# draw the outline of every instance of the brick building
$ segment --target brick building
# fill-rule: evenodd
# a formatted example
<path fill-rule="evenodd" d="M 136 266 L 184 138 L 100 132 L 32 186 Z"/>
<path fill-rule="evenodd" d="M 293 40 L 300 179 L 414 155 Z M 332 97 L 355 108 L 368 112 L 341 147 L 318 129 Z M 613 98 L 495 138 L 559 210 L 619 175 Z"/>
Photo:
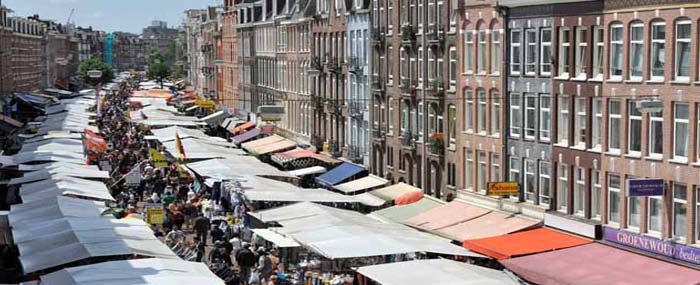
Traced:
<path fill-rule="evenodd" d="M 233 111 L 237 108 L 239 95 L 238 90 L 238 76 L 239 72 L 238 63 L 238 38 L 235 27 L 238 22 L 238 16 L 234 9 L 234 0 L 225 0 L 224 10 L 222 14 L 221 37 L 221 57 L 223 62 L 219 67 L 221 76 L 219 80 L 222 84 L 222 89 L 219 98 L 219 102 Z"/>
<path fill-rule="evenodd" d="M 46 66 L 44 50 L 44 38 L 46 31 L 45 25 L 41 22 L 34 20 L 23 18 L 9 16 L 11 10 L 0 5 L 0 94 L 4 94 L 16 92 L 25 92 L 39 90 L 46 86 L 43 79 L 46 71 Z"/>

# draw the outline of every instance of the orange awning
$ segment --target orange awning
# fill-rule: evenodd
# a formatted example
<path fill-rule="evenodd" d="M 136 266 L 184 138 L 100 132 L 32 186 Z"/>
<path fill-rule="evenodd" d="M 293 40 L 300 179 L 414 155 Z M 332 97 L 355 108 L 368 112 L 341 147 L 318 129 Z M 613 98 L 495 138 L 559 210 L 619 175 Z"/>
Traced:
<path fill-rule="evenodd" d="M 536 229 L 499 236 L 463 241 L 463 246 L 473 251 L 493 257 L 500 260 L 514 257 L 554 250 L 572 247 L 591 243 L 590 240 L 545 228 Z"/>
<path fill-rule="evenodd" d="M 232 129 L 231 132 L 233 134 L 237 134 L 237 133 L 250 128 L 255 127 L 255 123 L 248 121 Z"/>
<path fill-rule="evenodd" d="M 182 104 L 188 105 L 191 104 L 195 104 L 196 102 L 196 100 L 185 100 L 187 101 L 183 101 Z"/>

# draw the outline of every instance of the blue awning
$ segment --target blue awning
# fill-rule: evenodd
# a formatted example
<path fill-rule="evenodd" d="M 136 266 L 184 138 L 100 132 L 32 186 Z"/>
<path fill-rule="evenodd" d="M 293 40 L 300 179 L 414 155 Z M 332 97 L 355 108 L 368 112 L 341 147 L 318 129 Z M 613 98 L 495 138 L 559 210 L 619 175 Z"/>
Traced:
<path fill-rule="evenodd" d="M 323 187 L 329 188 L 344 181 L 353 176 L 365 171 L 364 167 L 350 163 L 345 162 L 340 165 L 327 172 L 320 176 L 315 178 L 316 183 Z"/>
<path fill-rule="evenodd" d="M 239 135 L 237 135 L 232 138 L 232 142 L 236 143 L 237 144 L 241 144 L 254 138 L 261 134 L 261 130 L 259 128 L 255 128 Z"/>
<path fill-rule="evenodd" d="M 30 94 L 21 93 L 19 94 L 15 94 L 16 97 L 26 102 L 34 104 L 43 106 L 54 102 L 51 99 L 44 97 L 32 95 Z"/>

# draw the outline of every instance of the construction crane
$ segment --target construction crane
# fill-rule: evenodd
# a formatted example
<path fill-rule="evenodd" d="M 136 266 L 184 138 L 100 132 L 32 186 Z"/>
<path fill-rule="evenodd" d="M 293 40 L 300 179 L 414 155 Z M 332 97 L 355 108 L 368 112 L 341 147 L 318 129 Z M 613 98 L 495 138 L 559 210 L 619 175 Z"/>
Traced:
<path fill-rule="evenodd" d="M 67 20 L 66 25 L 69 25 L 73 15 L 75 11 L 74 7 L 72 10 L 71 8 L 71 11 Z"/>

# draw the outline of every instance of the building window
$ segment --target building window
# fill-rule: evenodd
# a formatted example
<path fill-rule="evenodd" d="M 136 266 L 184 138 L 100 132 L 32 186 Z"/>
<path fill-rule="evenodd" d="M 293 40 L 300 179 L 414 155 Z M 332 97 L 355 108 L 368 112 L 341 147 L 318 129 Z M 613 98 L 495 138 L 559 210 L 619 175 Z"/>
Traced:
<path fill-rule="evenodd" d="M 591 141 L 592 149 L 599 150 L 602 148 L 603 134 L 603 98 L 593 98 L 592 101 L 593 105 L 592 112 L 593 110 L 592 127 L 592 137 Z"/>
<path fill-rule="evenodd" d="M 620 176 L 612 174 L 608 174 L 608 223 L 613 224 L 619 224 L 620 220 L 620 185 Z"/>
<path fill-rule="evenodd" d="M 604 47 L 604 31 L 603 27 L 599 26 L 595 26 L 593 29 L 593 39 L 594 43 L 593 50 L 593 64 L 592 77 L 601 80 L 603 77 L 603 59 L 604 51 L 603 53 Z"/>
<path fill-rule="evenodd" d="M 690 56 L 691 34 L 691 21 L 684 20 L 676 22 L 675 45 L 675 81 L 688 82 L 690 74 Z"/>
<path fill-rule="evenodd" d="M 621 102 L 618 100 L 610 100 L 608 113 L 609 113 L 608 138 L 608 152 L 620 154 L 620 144 L 621 122 Z"/>
<path fill-rule="evenodd" d="M 627 209 L 628 213 L 627 218 L 628 222 L 627 223 L 627 227 L 636 231 L 640 228 L 641 222 L 641 201 L 640 197 L 636 196 L 629 196 L 628 199 L 628 205 Z"/>
<path fill-rule="evenodd" d="M 464 91 L 465 100 L 464 103 L 464 113 L 465 131 L 470 132 L 474 131 L 473 130 L 473 114 L 474 106 L 473 97 L 473 93 L 471 89 L 465 88 Z"/>
<path fill-rule="evenodd" d="M 575 146 L 581 148 L 585 148 L 586 144 L 587 134 L 587 101 L 586 97 L 579 97 L 574 101 L 575 105 L 575 110 L 576 114 L 575 119 L 575 135 L 574 142 Z"/>
<path fill-rule="evenodd" d="M 657 21 L 652 23 L 651 28 L 651 51 L 650 55 L 651 57 L 650 61 L 651 71 L 651 79 L 655 81 L 663 81 L 664 79 L 665 55 L 666 57 L 665 46 L 666 39 L 665 34 L 665 23 Z"/>
<path fill-rule="evenodd" d="M 520 183 L 520 176 L 521 162 L 520 158 L 516 157 L 511 157 L 510 160 L 509 177 L 509 181 L 517 182 Z M 512 195 L 509 197 L 513 198 L 517 199 L 519 195 Z"/>
<path fill-rule="evenodd" d="M 393 98 L 389 98 L 388 101 L 389 108 L 388 119 L 388 134 L 391 135 L 393 134 L 395 120 L 394 119 L 395 114 L 394 113 L 394 102 Z"/>
<path fill-rule="evenodd" d="M 559 27 L 559 52 L 558 75 L 561 77 L 566 77 L 570 76 L 569 54 L 570 52 L 570 40 L 569 29 L 565 27 Z"/>
<path fill-rule="evenodd" d="M 681 240 L 684 240 L 686 236 L 686 226 L 687 204 L 687 189 L 686 185 L 674 183 L 673 188 L 673 205 L 672 203 L 673 213 L 673 226 L 672 230 L 673 238 Z"/>
<path fill-rule="evenodd" d="M 663 214 L 664 216 L 663 209 L 663 204 L 661 196 L 648 196 L 648 221 L 647 232 L 659 236 L 662 228 Z"/>
<path fill-rule="evenodd" d="M 500 57 L 500 48 L 501 44 L 500 40 L 501 32 L 498 30 L 491 30 L 491 37 L 491 73 L 497 76 L 500 72 L 500 64 L 501 66 Z"/>
<path fill-rule="evenodd" d="M 478 188 L 480 193 L 486 193 L 487 185 L 487 179 L 486 177 L 487 173 L 487 168 L 486 153 L 483 151 L 479 151 L 478 154 L 478 167 L 477 171 L 478 177 Z"/>
<path fill-rule="evenodd" d="M 552 68 L 552 35 L 551 28 L 543 28 L 540 32 L 540 74 L 543 76 L 550 76 Z"/>
<path fill-rule="evenodd" d="M 400 47 L 399 68 L 399 79 L 402 80 L 406 79 L 408 76 L 408 60 L 407 62 L 408 55 L 404 47 Z"/>
<path fill-rule="evenodd" d="M 634 100 L 630 100 L 628 104 L 629 119 L 628 126 L 628 153 L 634 155 L 641 155 L 641 145 L 642 139 L 641 135 L 642 131 L 642 115 L 640 111 L 636 108 L 636 103 Z"/>
<path fill-rule="evenodd" d="M 537 112 L 537 98 L 535 94 L 531 93 L 527 93 L 525 96 L 525 108 L 526 106 L 525 115 L 525 139 L 535 139 L 536 130 L 537 126 L 536 122 Z"/>
<path fill-rule="evenodd" d="M 420 56 L 418 56 L 418 87 L 422 89 L 425 70 L 424 62 L 423 57 L 423 49 L 422 47 L 418 47 L 418 52 L 416 53 Z"/>
<path fill-rule="evenodd" d="M 533 29 L 525 31 L 525 75 L 535 75 L 536 71 L 537 55 L 537 35 L 536 30 Z"/>
<path fill-rule="evenodd" d="M 540 140 L 548 143 L 551 139 L 551 98 L 548 94 L 544 94 L 540 96 L 540 116 L 539 120 L 540 126 Z"/>
<path fill-rule="evenodd" d="M 497 182 L 501 181 L 500 180 L 500 157 L 498 153 L 492 153 L 491 156 L 491 170 L 490 181 Z"/>
<path fill-rule="evenodd" d="M 557 209 L 558 211 L 566 213 L 568 205 L 569 185 L 568 173 L 569 173 L 568 165 L 564 164 L 560 164 L 559 171 L 558 175 L 559 179 L 557 190 Z"/>
<path fill-rule="evenodd" d="M 570 120 L 569 107 L 569 97 L 561 95 L 559 99 L 559 108 L 558 131 L 558 143 L 562 145 L 569 146 L 569 124 Z"/>
<path fill-rule="evenodd" d="M 521 135 L 522 113 L 521 108 L 521 99 L 520 94 L 515 93 L 511 93 L 510 98 L 510 136 L 514 138 L 519 138 Z"/>
<path fill-rule="evenodd" d="M 591 181 L 592 186 L 591 193 L 591 219 L 600 220 L 601 213 L 600 211 L 602 186 L 601 179 L 601 174 L 599 170 L 592 170 Z"/>
<path fill-rule="evenodd" d="M 689 105 L 686 103 L 675 102 L 673 106 L 674 106 L 674 140 L 673 147 L 674 145 L 673 154 L 674 154 L 673 159 L 680 161 L 687 161 L 688 156 L 689 124 Z"/>
<path fill-rule="evenodd" d="M 695 206 L 695 235 L 696 243 L 699 243 L 700 239 L 700 188 L 696 187 L 695 194 L 696 205 Z"/>
<path fill-rule="evenodd" d="M 486 111 L 487 113 L 487 100 L 486 96 L 485 91 L 484 89 L 478 89 L 477 92 L 478 100 L 477 111 L 478 119 L 477 117 L 478 130 L 479 134 L 486 134 L 486 128 L 487 124 L 486 120 L 487 116 Z"/>
<path fill-rule="evenodd" d="M 418 140 L 422 140 L 424 132 L 424 119 L 423 102 L 419 102 L 418 105 L 417 110 L 418 108 L 417 117 L 418 115 L 417 122 L 417 126 Z"/>
<path fill-rule="evenodd" d="M 521 30 L 511 30 L 511 48 L 510 50 L 511 54 L 510 59 L 511 62 L 510 67 L 510 71 L 512 75 L 519 75 L 521 71 Z"/>
<path fill-rule="evenodd" d="M 491 105 L 490 115 L 491 134 L 494 136 L 500 136 L 500 121 L 501 116 L 500 111 L 500 93 L 496 90 L 492 90 L 490 95 Z"/>
<path fill-rule="evenodd" d="M 525 184 L 524 182 L 525 188 L 525 200 L 532 203 L 535 203 L 536 195 L 536 170 L 537 172 L 536 165 L 536 161 L 527 159 L 525 159 Z"/>
<path fill-rule="evenodd" d="M 539 203 L 546 206 L 551 203 L 551 167 L 550 162 L 540 161 L 539 166 L 540 173 L 539 177 L 540 177 L 539 183 L 540 183 Z"/>
<path fill-rule="evenodd" d="M 630 67 L 630 80 L 641 81 L 643 74 L 643 61 L 644 45 L 643 30 L 644 24 L 639 22 L 640 23 L 635 23 L 630 26 L 630 57 L 629 61 Z"/>
<path fill-rule="evenodd" d="M 573 214 L 579 216 L 583 216 L 585 212 L 585 205 L 586 183 L 586 168 L 577 167 L 575 174 L 575 180 L 573 200 Z"/>
<path fill-rule="evenodd" d="M 401 100 L 400 103 L 400 110 L 399 110 L 401 115 L 400 120 L 400 128 L 401 133 L 399 133 L 403 136 L 410 132 L 410 106 L 407 100 Z"/>
<path fill-rule="evenodd" d="M 465 152 L 465 184 L 465 188 L 470 191 L 474 190 L 473 184 L 474 170 L 474 163 L 473 150 L 469 149 L 466 149 Z"/>
<path fill-rule="evenodd" d="M 392 46 L 388 46 L 387 51 L 387 62 L 386 62 L 388 78 L 387 82 L 388 86 L 393 84 L 393 63 L 389 60 L 393 58 L 395 59 L 395 55 L 393 53 L 393 48 Z"/>
<path fill-rule="evenodd" d="M 663 111 L 658 112 L 650 113 L 649 114 L 649 157 L 660 158 L 663 156 Z"/>
<path fill-rule="evenodd" d="M 457 52 L 456 47 L 450 47 L 449 52 L 449 89 L 451 90 L 455 90 L 457 82 Z"/>
<path fill-rule="evenodd" d="M 575 73 L 575 77 L 579 79 L 585 79 L 587 76 L 587 65 L 588 61 L 586 57 L 588 48 L 588 35 L 586 27 L 576 27 L 576 52 Z"/>
<path fill-rule="evenodd" d="M 480 74 L 485 74 L 487 70 L 486 64 L 487 64 L 486 56 L 487 40 L 487 36 L 486 31 L 480 30 L 482 31 L 478 31 L 478 36 L 477 41 L 478 39 L 477 56 L 477 69 Z"/>
<path fill-rule="evenodd" d="M 610 26 L 610 79 L 617 80 L 621 80 L 623 73 L 623 37 L 624 39 L 623 30 L 623 26 L 620 24 L 615 24 Z"/>
<path fill-rule="evenodd" d="M 469 74 L 473 72 L 473 51 L 474 47 L 473 36 L 473 31 L 465 31 L 464 34 L 464 72 Z"/>
<path fill-rule="evenodd" d="M 457 110 L 455 105 L 451 103 L 448 107 L 448 124 L 449 124 L 448 128 L 449 132 L 448 131 L 449 139 L 449 146 L 450 148 L 454 148 L 456 143 L 456 127 L 457 129 L 456 122 L 456 114 Z"/>
<path fill-rule="evenodd" d="M 388 16 L 386 17 L 387 21 L 387 34 L 392 34 L 393 30 L 393 0 L 388 0 L 387 3 L 387 8 Z"/>

